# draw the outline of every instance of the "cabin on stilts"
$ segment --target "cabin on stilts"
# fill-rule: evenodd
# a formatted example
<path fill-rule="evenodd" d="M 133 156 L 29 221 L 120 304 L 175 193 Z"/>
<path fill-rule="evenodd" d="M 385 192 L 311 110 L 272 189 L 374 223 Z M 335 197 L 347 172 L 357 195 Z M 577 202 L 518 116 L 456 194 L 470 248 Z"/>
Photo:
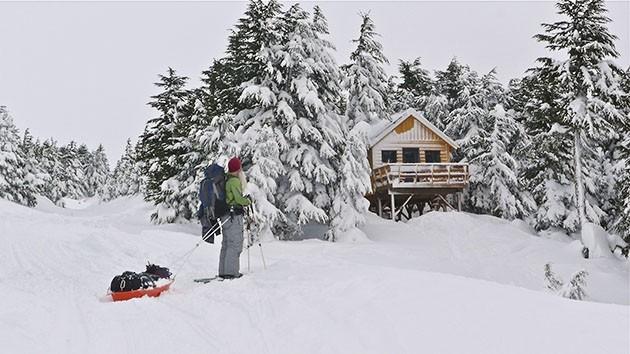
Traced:
<path fill-rule="evenodd" d="M 375 125 L 370 132 L 368 157 L 372 170 L 372 191 L 366 197 L 370 202 L 370 209 L 382 217 L 399 220 L 403 217 L 410 219 L 415 211 L 422 213 L 427 205 L 433 210 L 461 209 L 461 195 L 469 180 L 469 168 L 467 163 L 451 163 L 452 151 L 458 148 L 457 144 L 431 123 L 420 112 L 410 109 L 393 116 L 391 120 Z"/>

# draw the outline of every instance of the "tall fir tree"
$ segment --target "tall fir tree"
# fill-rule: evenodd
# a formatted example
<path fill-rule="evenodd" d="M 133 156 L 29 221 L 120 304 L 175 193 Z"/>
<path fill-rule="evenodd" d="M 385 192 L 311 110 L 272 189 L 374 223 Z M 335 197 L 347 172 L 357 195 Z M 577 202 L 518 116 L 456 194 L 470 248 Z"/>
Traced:
<path fill-rule="evenodd" d="M 144 132 L 141 136 L 138 146 L 137 157 L 141 164 L 143 174 L 147 176 L 146 192 L 145 196 L 146 200 L 159 204 L 162 200 L 162 186 L 165 181 L 177 174 L 178 170 L 175 159 L 179 156 L 175 150 L 177 141 L 175 134 L 176 121 L 186 114 L 189 93 L 185 88 L 187 77 L 178 76 L 173 68 L 169 68 L 166 75 L 160 75 L 160 81 L 154 84 L 163 91 L 152 97 L 153 101 L 148 104 L 159 112 L 158 117 L 149 120 Z"/>
<path fill-rule="evenodd" d="M 49 139 L 44 141 L 38 150 L 36 154 L 41 170 L 49 176 L 45 184 L 40 189 L 40 193 L 53 202 L 58 203 L 66 194 L 64 184 L 61 180 L 61 178 L 64 168 L 61 160 L 59 148 L 56 141 Z"/>
<path fill-rule="evenodd" d="M 29 175 L 23 153 L 20 148 L 20 138 L 18 130 L 14 125 L 13 120 L 5 106 L 0 106 L 0 198 L 9 200 L 13 202 L 33 207 L 36 203 L 35 194 L 35 189 Z"/>
<path fill-rule="evenodd" d="M 457 58 L 453 58 L 445 70 L 436 72 L 436 89 L 438 93 L 446 97 L 448 104 L 448 110 L 451 111 L 459 107 L 458 103 L 460 95 L 464 90 L 467 85 L 465 81 L 467 74 L 471 69 L 466 66 L 460 64 Z"/>
<path fill-rule="evenodd" d="M 453 82 L 458 84 L 460 90 L 453 100 L 449 102 L 452 109 L 447 119 L 446 133 L 460 145 L 460 149 L 455 153 L 454 160 L 461 160 L 470 155 L 469 148 L 475 138 L 481 134 L 490 131 L 490 126 L 488 121 L 487 98 L 481 87 L 481 80 L 476 72 L 467 67 L 456 64 L 458 68 L 459 78 L 453 78 Z M 448 68 L 454 67 L 453 61 Z M 448 89 L 445 96 L 449 97 Z"/>
<path fill-rule="evenodd" d="M 492 129 L 489 135 L 481 135 L 475 138 L 480 143 L 474 144 L 480 147 L 477 153 L 471 160 L 471 170 L 470 185 L 467 192 L 472 211 L 479 213 L 485 213 L 508 219 L 523 218 L 535 209 L 535 204 L 530 194 L 525 191 L 519 178 L 519 161 L 512 156 L 513 141 L 521 135 L 522 129 L 513 117 L 514 111 L 506 112 L 502 105 L 497 104 L 490 114 L 492 122 Z"/>
<path fill-rule="evenodd" d="M 420 58 L 416 58 L 412 62 L 408 61 L 400 60 L 398 69 L 402 80 L 398 87 L 411 93 L 415 97 L 421 97 L 430 95 L 433 89 L 433 81 L 428 70 L 424 69 L 422 66 Z"/>
<path fill-rule="evenodd" d="M 346 114 L 352 126 L 362 121 L 372 124 L 389 120 L 391 114 L 387 100 L 389 88 L 388 79 L 382 65 L 389 63 L 383 52 L 383 47 L 377 39 L 378 35 L 373 22 L 368 13 L 363 13 L 359 37 L 352 42 L 357 44 L 357 48 L 351 54 L 351 62 L 343 68 L 346 74 L 343 86 L 348 93 L 348 100 L 346 110 Z"/>
<path fill-rule="evenodd" d="M 573 170 L 570 163 L 571 157 L 571 148 L 567 141 L 568 129 L 564 127 L 560 96 L 561 89 L 557 77 L 557 73 L 545 67 L 539 67 L 529 70 L 529 74 L 517 83 L 513 82 L 508 98 L 508 104 L 518 112 L 516 120 L 522 123 L 531 142 L 523 154 L 521 174 L 527 189 L 531 191 L 537 206 L 534 218 L 534 225 L 537 230 L 544 230 L 552 228 L 564 229 L 571 232 L 577 230 L 577 215 L 573 201 L 574 195 L 571 185 Z"/>
<path fill-rule="evenodd" d="M 559 133 L 557 137 L 562 139 L 562 143 L 570 147 L 565 164 L 570 164 L 573 169 L 572 176 L 567 176 L 573 188 L 573 200 L 568 202 L 576 209 L 577 219 L 570 219 L 563 225 L 567 231 L 575 231 L 588 221 L 601 224 L 606 215 L 602 208 L 601 190 L 597 184 L 598 179 L 606 178 L 602 169 L 601 156 L 604 144 L 609 142 L 609 136 L 618 137 L 617 131 L 624 114 L 615 103 L 622 92 L 620 88 L 620 77 L 624 72 L 610 60 L 619 56 L 614 44 L 616 37 L 608 32 L 606 24 L 611 20 L 604 15 L 606 11 L 603 0 L 562 0 L 557 3 L 558 13 L 568 19 L 549 24 L 543 24 L 546 33 L 535 35 L 536 39 L 544 43 L 549 50 L 567 52 L 569 58 L 559 61 L 548 58 L 540 58 L 541 71 L 548 71 L 558 82 L 553 86 L 559 89 L 559 109 L 562 120 L 559 125 L 554 126 Z M 566 190 L 562 193 L 566 196 Z"/>
<path fill-rule="evenodd" d="M 43 169 L 39 156 L 39 152 L 41 149 L 41 144 L 38 140 L 34 140 L 28 128 L 26 129 L 23 136 L 20 146 L 20 149 L 24 157 L 25 167 L 27 175 L 26 180 L 32 187 L 37 194 L 43 195 L 43 191 L 47 183 L 50 183 L 50 177 Z"/>
<path fill-rule="evenodd" d="M 221 154 L 225 150 L 223 138 L 232 134 L 231 124 L 232 116 L 227 114 L 214 117 L 209 115 L 199 96 L 198 96 L 194 104 L 193 114 L 183 127 L 187 131 L 187 135 L 178 138 L 178 148 L 181 152 L 178 161 L 178 173 L 166 181 L 163 188 L 163 197 L 158 206 L 155 220 L 159 222 L 172 222 L 193 219 L 197 214 L 199 186 L 204 177 L 203 169 L 214 162 L 220 162 Z"/>
<path fill-rule="evenodd" d="M 630 242 L 630 66 L 626 71 L 622 81 L 622 88 L 625 95 L 619 103 L 623 108 L 626 117 L 622 126 L 621 136 L 624 137 L 618 145 L 614 156 L 617 163 L 617 171 L 618 177 L 615 185 L 614 206 L 614 210 L 616 217 L 614 223 L 614 230 L 621 235 L 626 242 Z"/>
<path fill-rule="evenodd" d="M 89 160 L 90 154 L 85 145 L 78 145 L 74 140 L 69 143 L 59 148 L 59 158 L 61 165 L 61 169 L 56 176 L 58 177 L 61 188 L 62 198 L 76 199 L 80 199 L 88 196 L 88 185 L 85 170 L 85 164 Z M 59 204 L 64 207 L 63 199 Z"/>
<path fill-rule="evenodd" d="M 282 74 L 276 64 L 282 40 L 280 17 L 282 7 L 277 1 L 271 0 L 265 6 L 258 18 L 248 14 L 239 22 L 248 21 L 255 32 L 245 32 L 239 40 L 246 43 L 258 39 L 256 48 L 250 48 L 253 52 L 241 61 L 250 60 L 251 65 L 257 68 L 252 77 L 238 85 L 241 93 L 238 99 L 241 108 L 234 118 L 235 134 L 226 138 L 226 140 L 235 141 L 233 153 L 241 157 L 248 170 L 249 184 L 249 193 L 254 200 L 260 214 L 260 231 L 264 234 L 271 234 L 273 225 L 283 218 L 283 213 L 276 206 L 278 185 L 277 180 L 286 174 L 286 169 L 280 157 L 281 153 L 288 150 L 288 143 L 285 137 L 285 129 L 278 122 L 278 103 L 280 99 L 280 81 Z M 264 5 L 259 1 L 251 1 L 248 9 Z M 242 30 L 237 26 L 236 34 L 241 35 Z M 236 60 L 233 65 L 239 66 L 240 62 Z M 235 40 L 233 35 L 229 40 Z"/>
<path fill-rule="evenodd" d="M 331 192 L 338 179 L 336 161 L 343 139 L 342 122 L 336 103 L 341 91 L 339 85 L 341 74 L 332 53 L 334 46 L 324 37 L 328 31 L 326 20 L 320 8 L 316 6 L 313 18 L 296 3 L 285 14 L 282 23 L 283 43 L 278 57 L 283 60 L 279 63 L 279 71 L 283 73 L 284 81 L 278 84 L 281 90 L 278 103 L 277 118 L 280 124 L 286 127 L 286 141 L 289 149 L 281 155 L 287 171 L 285 183 L 281 183 L 279 205 L 290 223 L 299 226 L 311 221 L 324 222 L 328 221 L 328 211 L 331 205 Z"/>
<path fill-rule="evenodd" d="M 109 163 L 103 145 L 100 143 L 96 150 L 90 153 L 91 157 L 91 164 L 86 167 L 86 175 L 88 186 L 88 196 L 102 195 L 105 193 L 109 175 L 110 174 Z"/>
<path fill-rule="evenodd" d="M 425 105 L 427 104 L 428 98 L 434 92 L 434 84 L 429 71 L 423 68 L 421 64 L 420 58 L 416 58 L 413 62 L 400 60 L 398 68 L 401 82 L 390 87 L 390 93 L 394 96 L 390 101 L 390 107 L 393 112 L 397 112 L 409 108 L 413 108 L 420 111 L 425 110 Z"/>

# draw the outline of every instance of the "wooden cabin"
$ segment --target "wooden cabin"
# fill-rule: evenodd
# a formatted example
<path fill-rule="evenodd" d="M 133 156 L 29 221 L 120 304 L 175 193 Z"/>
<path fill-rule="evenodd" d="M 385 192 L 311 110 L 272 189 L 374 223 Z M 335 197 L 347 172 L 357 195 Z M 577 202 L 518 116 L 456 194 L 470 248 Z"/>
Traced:
<path fill-rule="evenodd" d="M 372 170 L 372 192 L 366 196 L 371 201 L 370 209 L 382 216 L 386 216 L 398 220 L 402 217 L 409 219 L 416 210 L 421 214 L 427 204 L 434 210 L 451 208 L 455 209 L 449 199 L 457 204 L 457 209 L 461 209 L 461 193 L 468 184 L 469 174 L 468 165 L 464 163 L 451 163 L 452 152 L 459 147 L 455 142 L 430 122 L 420 112 L 410 109 L 392 116 L 392 120 L 375 125 L 370 133 L 368 157 Z"/>

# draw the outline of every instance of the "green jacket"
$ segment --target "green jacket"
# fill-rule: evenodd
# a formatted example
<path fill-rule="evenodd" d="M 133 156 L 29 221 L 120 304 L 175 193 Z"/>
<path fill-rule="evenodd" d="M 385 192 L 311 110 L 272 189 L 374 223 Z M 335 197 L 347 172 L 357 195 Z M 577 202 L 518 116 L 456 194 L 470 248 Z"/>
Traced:
<path fill-rule="evenodd" d="M 240 180 L 237 176 L 229 175 L 226 184 L 226 201 L 229 206 L 234 206 L 238 205 L 243 207 L 251 204 L 250 200 L 242 195 L 242 188 Z"/>

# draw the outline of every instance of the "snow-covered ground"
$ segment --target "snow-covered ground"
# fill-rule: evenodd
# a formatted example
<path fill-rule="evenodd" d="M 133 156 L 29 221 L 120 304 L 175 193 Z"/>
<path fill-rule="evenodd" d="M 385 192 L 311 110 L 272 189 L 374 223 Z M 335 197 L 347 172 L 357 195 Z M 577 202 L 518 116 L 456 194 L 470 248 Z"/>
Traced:
<path fill-rule="evenodd" d="M 199 228 L 195 225 L 149 225 L 150 208 L 137 197 L 103 204 L 77 203 L 82 209 L 61 209 L 44 200 L 33 210 L 0 200 L 0 351 L 4 353 L 630 353 L 630 263 L 614 258 L 583 260 L 575 244 L 532 236 L 521 224 L 461 213 L 431 213 L 406 223 L 394 223 L 371 216 L 365 230 L 371 241 L 357 244 L 334 244 L 317 240 L 294 242 L 269 242 L 263 244 L 268 269 L 263 271 L 258 248 L 251 250 L 252 272 L 239 280 L 202 285 L 193 283 L 192 279 L 216 274 L 219 246 L 203 244 L 180 270 L 176 261 L 196 244 Z M 147 260 L 180 272 L 170 291 L 157 298 L 142 298 L 116 304 L 104 296 L 113 276 L 127 270 L 142 270 Z M 579 269 L 587 269 L 589 301 L 571 301 L 544 291 L 543 265 L 549 261 L 563 279 Z M 245 272 L 247 259 L 244 252 L 241 263 Z"/>

